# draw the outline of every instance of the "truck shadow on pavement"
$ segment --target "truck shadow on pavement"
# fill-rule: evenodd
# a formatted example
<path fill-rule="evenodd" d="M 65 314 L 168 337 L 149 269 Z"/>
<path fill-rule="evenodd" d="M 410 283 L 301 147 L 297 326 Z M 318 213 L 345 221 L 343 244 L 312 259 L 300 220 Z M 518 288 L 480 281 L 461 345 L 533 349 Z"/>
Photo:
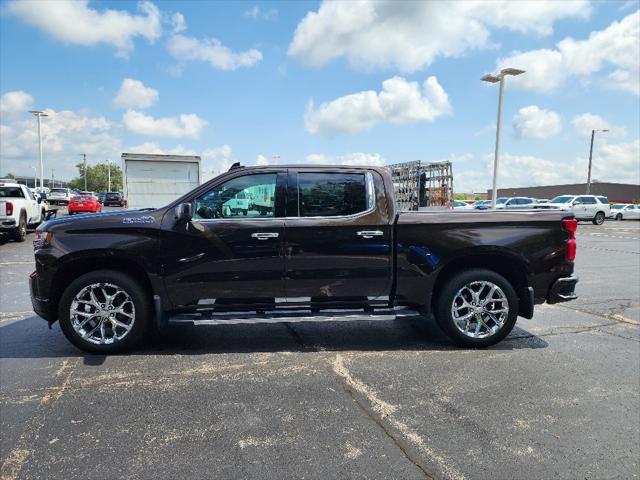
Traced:
<path fill-rule="evenodd" d="M 411 317 L 398 320 L 286 323 L 172 327 L 161 334 L 153 333 L 135 350 L 126 355 L 193 355 L 264 352 L 377 351 L 444 351 L 467 350 L 454 346 L 437 326 L 434 320 L 421 317 Z M 85 357 L 86 365 L 99 365 L 104 356 L 84 354 L 67 341 L 56 322 L 51 331 L 40 317 L 34 316 L 0 326 L 0 358 L 22 358 Z M 489 349 L 500 351 L 547 348 L 548 342 L 516 326 L 507 338 Z"/>

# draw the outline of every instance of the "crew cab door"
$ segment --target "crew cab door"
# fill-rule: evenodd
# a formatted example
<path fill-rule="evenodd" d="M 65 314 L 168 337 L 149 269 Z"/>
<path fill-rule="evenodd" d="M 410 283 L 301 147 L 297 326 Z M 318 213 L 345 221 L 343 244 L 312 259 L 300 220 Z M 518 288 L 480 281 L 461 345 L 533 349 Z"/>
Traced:
<path fill-rule="evenodd" d="M 579 209 L 580 214 L 576 213 L 576 217 L 584 219 L 590 219 L 594 217 L 597 212 L 598 206 L 595 197 L 591 196 L 580 196 L 576 199 L 575 204 Z"/>
<path fill-rule="evenodd" d="M 28 187 L 21 185 L 21 189 L 22 189 L 25 200 L 25 207 L 27 211 L 28 223 L 36 223 L 41 221 L 41 214 L 38 202 Z"/>
<path fill-rule="evenodd" d="M 389 295 L 391 284 L 392 259 L 391 240 L 392 233 L 391 208 L 387 206 L 382 177 L 375 171 L 339 169 L 332 171 L 302 168 L 289 170 L 287 189 L 287 216 L 285 220 L 285 253 L 286 269 L 285 282 L 287 301 L 291 303 L 331 304 L 360 303 L 372 302 Z"/>
<path fill-rule="evenodd" d="M 282 252 L 284 233 L 284 199 L 286 180 L 286 170 L 267 169 L 242 174 L 242 171 L 225 176 L 205 191 L 199 190 L 190 201 L 194 214 L 192 220 L 186 223 L 177 222 L 172 211 L 167 212 L 163 221 L 162 240 L 161 245 L 166 289 L 173 304 L 177 307 L 199 305 L 224 308 L 235 305 L 245 307 L 274 303 L 279 298 L 284 300 L 284 258 Z M 237 208 L 237 195 L 247 198 L 248 208 Z"/>

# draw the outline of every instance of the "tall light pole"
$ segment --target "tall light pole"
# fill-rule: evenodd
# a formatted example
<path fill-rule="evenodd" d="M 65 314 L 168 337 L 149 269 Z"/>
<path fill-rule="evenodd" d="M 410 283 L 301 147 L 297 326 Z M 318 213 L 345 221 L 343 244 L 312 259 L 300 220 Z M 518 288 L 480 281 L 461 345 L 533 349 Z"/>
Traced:
<path fill-rule="evenodd" d="M 83 156 L 83 163 L 84 183 L 84 191 L 87 191 L 87 165 L 86 154 L 82 152 L 81 156 Z"/>
<path fill-rule="evenodd" d="M 484 75 L 480 80 L 492 83 L 500 82 L 499 91 L 499 96 L 497 116 L 496 136 L 494 160 L 491 206 L 492 210 L 496 208 L 497 190 L 497 182 L 499 159 L 500 136 L 501 126 L 501 119 L 503 98 L 504 86 L 504 80 L 507 75 L 515 76 L 526 72 L 525 71 L 513 68 L 506 68 L 501 70 L 501 72 L 495 75 L 491 74 Z"/>
<path fill-rule="evenodd" d="M 43 160 L 42 148 L 41 133 L 41 117 L 48 115 L 42 111 L 28 111 L 37 117 L 38 135 L 39 154 L 40 166 L 40 193 L 44 192 L 43 175 L 44 177 Z"/>
<path fill-rule="evenodd" d="M 32 188 L 36 189 L 37 187 L 37 167 L 35 166 L 30 167 L 34 170 L 34 187 Z"/>
<path fill-rule="evenodd" d="M 593 129 L 591 135 L 590 149 L 588 167 L 588 174 L 586 190 L 586 194 L 590 194 L 591 180 L 592 164 L 592 160 L 593 148 L 595 132 L 599 131 L 600 132 L 608 132 L 608 129 Z"/>
<path fill-rule="evenodd" d="M 111 160 L 107 159 L 108 169 L 108 192 L 111 192 L 111 178 L 110 165 L 110 161 Z"/>
<path fill-rule="evenodd" d="M 52 167 L 51 172 L 51 178 L 50 185 L 52 184 L 51 188 L 54 188 L 55 186 L 55 182 L 54 171 L 55 171 Z"/>

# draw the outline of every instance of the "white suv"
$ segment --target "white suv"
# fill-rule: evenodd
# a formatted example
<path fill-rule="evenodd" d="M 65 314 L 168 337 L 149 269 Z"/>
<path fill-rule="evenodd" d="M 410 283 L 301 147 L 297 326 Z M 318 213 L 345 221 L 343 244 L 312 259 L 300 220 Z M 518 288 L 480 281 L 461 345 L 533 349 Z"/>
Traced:
<path fill-rule="evenodd" d="M 11 234 L 16 241 L 24 241 L 26 236 L 27 227 L 34 227 L 38 225 L 45 219 L 46 211 L 41 199 L 36 200 L 32 192 L 24 185 L 16 183 L 12 180 L 6 181 L 0 179 L 0 232 L 6 232 Z"/>
<path fill-rule="evenodd" d="M 576 219 L 581 220 L 588 220 L 597 225 L 603 224 L 605 219 L 610 216 L 610 206 L 607 197 L 592 195 L 562 195 L 552 199 L 551 201 L 545 204 L 538 204 L 538 208 L 553 208 L 571 211 L 575 214 Z"/>
<path fill-rule="evenodd" d="M 49 193 L 47 198 L 50 205 L 68 205 L 71 198 L 71 193 L 70 189 L 66 188 L 52 188 Z"/>

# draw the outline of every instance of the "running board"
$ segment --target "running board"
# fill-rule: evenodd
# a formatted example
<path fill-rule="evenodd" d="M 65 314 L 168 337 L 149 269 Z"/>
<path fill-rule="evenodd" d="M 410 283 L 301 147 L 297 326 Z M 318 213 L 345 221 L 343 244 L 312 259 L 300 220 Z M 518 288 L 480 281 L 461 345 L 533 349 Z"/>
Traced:
<path fill-rule="evenodd" d="M 177 314 L 168 319 L 168 325 L 228 325 L 251 324 L 321 322 L 356 321 L 386 321 L 421 315 L 418 311 L 406 308 L 377 310 L 372 312 L 360 312 L 352 310 L 326 310 L 315 315 L 308 310 L 277 312 L 272 312 L 261 314 L 254 312 L 205 312 Z"/>

